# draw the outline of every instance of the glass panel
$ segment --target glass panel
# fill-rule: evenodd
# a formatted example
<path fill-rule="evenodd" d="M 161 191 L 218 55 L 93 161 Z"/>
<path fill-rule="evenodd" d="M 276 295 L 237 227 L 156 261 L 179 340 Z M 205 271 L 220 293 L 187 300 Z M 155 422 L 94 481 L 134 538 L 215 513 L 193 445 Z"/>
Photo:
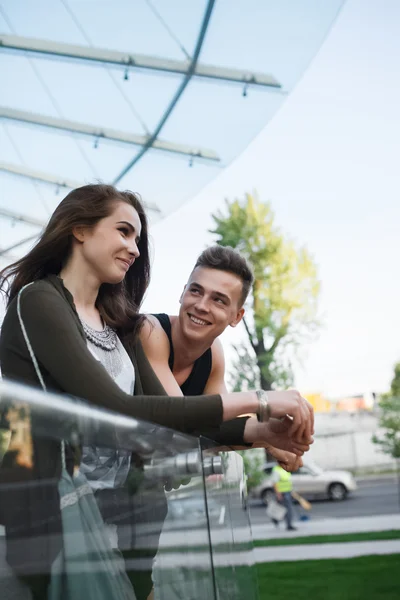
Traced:
<path fill-rule="evenodd" d="M 246 479 L 241 456 L 233 451 L 226 452 L 213 449 L 213 443 L 202 438 L 206 497 L 209 520 L 211 547 L 216 590 L 218 600 L 258 600 L 257 576 L 254 558 L 252 534 L 248 512 Z"/>
<path fill-rule="evenodd" d="M 160 540 L 159 549 L 155 564 L 154 575 L 156 600 L 195 600 L 199 598 L 215 598 L 208 521 L 209 513 L 206 507 L 203 480 L 203 468 L 200 449 L 196 447 L 195 451 L 179 455 L 176 460 L 185 463 L 190 476 L 172 481 L 172 489 L 167 493 L 168 513 Z"/>
<path fill-rule="evenodd" d="M 20 185 L 20 175 L 9 175 L 9 165 L 42 171 L 61 182 L 68 177 L 73 187 L 96 181 L 112 182 L 119 178 L 118 185 L 141 193 L 148 202 L 158 205 L 162 212 L 152 213 L 152 222 L 165 217 L 198 192 L 243 150 L 275 114 L 295 85 L 318 50 L 342 5 L 344 0 L 284 0 L 250 0 L 246 3 L 230 0 L 218 0 L 213 8 L 199 56 L 199 63 L 218 67 L 240 69 L 245 73 L 261 72 L 273 76 L 281 85 L 280 90 L 193 76 L 176 105 L 171 105 L 185 78 L 181 74 L 99 63 L 12 50 L 0 46 L 0 71 L 2 75 L 0 105 L 8 109 L 38 113 L 46 117 L 71 120 L 98 128 L 111 128 L 132 134 L 152 135 L 167 116 L 157 139 L 187 145 L 191 150 L 210 149 L 220 158 L 220 162 L 203 163 L 195 158 L 192 169 L 189 155 L 179 156 L 157 151 L 140 154 L 137 146 L 47 128 L 3 118 L 0 129 L 0 183 L 0 210 L 12 205 L 15 211 L 25 214 L 25 206 L 44 215 L 45 222 L 66 191 L 54 198 L 55 183 Z M 188 67 L 199 38 L 208 2 L 204 0 L 157 2 L 118 0 L 111 2 L 93 0 L 58 2 L 51 0 L 3 0 L 0 12 L 0 33 L 60 43 L 154 57 L 158 59 L 179 61 Z M 15 240 L 24 240 L 25 229 L 17 221 L 14 232 L 1 230 L 0 266 L 22 255 L 26 248 L 24 244 L 6 253 Z M 138 162 L 122 177 L 123 172 L 136 157 Z"/>
<path fill-rule="evenodd" d="M 83 402 L 0 380 L 1 445 L 0 450 L 0 586 L 2 598 L 45 598 L 51 584 L 49 598 L 62 598 L 54 586 L 68 583 L 68 593 L 63 600 L 76 600 L 73 589 L 99 586 L 99 598 L 133 600 L 132 585 L 138 600 L 146 600 L 154 584 L 156 598 L 167 600 L 178 598 L 214 598 L 209 537 L 203 482 L 203 469 L 198 440 L 164 428 L 92 407 Z M 188 549 L 194 542 L 203 548 L 202 560 L 198 562 Z M 62 454 L 60 440 L 65 440 L 65 456 L 68 475 L 62 469 Z M 153 574 L 153 559 L 158 549 L 160 533 L 164 528 Z"/>

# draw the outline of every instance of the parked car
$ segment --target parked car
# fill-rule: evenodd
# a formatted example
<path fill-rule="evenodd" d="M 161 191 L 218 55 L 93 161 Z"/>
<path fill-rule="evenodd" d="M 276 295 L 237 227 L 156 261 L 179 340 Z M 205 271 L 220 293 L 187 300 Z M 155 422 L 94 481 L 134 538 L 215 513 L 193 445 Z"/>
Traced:
<path fill-rule="evenodd" d="M 352 474 L 348 471 L 336 470 L 325 471 L 314 464 L 310 465 L 306 464 L 296 472 L 292 474 L 293 489 L 305 498 L 326 497 L 333 501 L 340 501 L 345 499 L 349 493 L 357 489 L 357 485 Z M 251 490 L 250 495 L 261 500 L 266 506 L 274 494 L 273 484 L 271 480 L 272 469 L 277 465 L 273 462 L 269 462 L 264 465 L 263 469 L 267 477 L 256 487 Z"/>

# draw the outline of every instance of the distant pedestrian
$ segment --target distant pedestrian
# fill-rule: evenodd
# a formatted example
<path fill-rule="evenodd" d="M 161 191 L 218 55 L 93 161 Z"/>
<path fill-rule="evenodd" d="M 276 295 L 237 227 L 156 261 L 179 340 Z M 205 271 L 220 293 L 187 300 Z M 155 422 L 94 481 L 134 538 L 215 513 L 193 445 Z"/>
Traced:
<path fill-rule="evenodd" d="M 293 525 L 294 510 L 293 506 L 292 491 L 293 487 L 292 482 L 292 477 L 291 473 L 285 470 L 281 466 L 277 465 L 273 469 L 271 478 L 273 483 L 277 501 L 286 508 L 286 512 L 285 517 L 287 529 L 289 531 L 293 531 L 297 529 Z M 275 522 L 275 526 L 279 523 Z"/>

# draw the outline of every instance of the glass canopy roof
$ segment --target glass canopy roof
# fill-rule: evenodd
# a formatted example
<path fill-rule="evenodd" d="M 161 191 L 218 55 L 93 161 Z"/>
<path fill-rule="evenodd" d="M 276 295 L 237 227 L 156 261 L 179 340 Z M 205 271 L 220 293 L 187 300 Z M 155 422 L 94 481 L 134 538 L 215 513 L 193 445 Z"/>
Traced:
<path fill-rule="evenodd" d="M 0 264 L 4 265 L 27 251 L 59 201 L 70 189 L 89 182 L 102 181 L 114 183 L 120 188 L 139 192 L 147 204 L 152 222 L 165 217 L 197 192 L 240 153 L 273 116 L 317 52 L 343 4 L 341 0 L 172 0 L 0 0 Z"/>

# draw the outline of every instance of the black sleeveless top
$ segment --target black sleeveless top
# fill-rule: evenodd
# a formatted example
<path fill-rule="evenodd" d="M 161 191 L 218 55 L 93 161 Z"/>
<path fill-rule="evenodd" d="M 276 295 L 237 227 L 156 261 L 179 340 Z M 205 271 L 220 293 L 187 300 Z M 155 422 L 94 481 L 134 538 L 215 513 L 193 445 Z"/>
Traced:
<path fill-rule="evenodd" d="M 210 347 L 194 363 L 192 371 L 184 383 L 180 387 L 184 396 L 202 395 L 211 372 L 212 364 L 212 352 Z M 168 315 L 163 313 L 159 314 L 152 315 L 157 318 L 168 337 L 170 345 L 170 351 L 168 363 L 171 370 L 173 370 L 174 360 L 174 351 L 172 342 L 171 327 L 171 323 Z"/>

